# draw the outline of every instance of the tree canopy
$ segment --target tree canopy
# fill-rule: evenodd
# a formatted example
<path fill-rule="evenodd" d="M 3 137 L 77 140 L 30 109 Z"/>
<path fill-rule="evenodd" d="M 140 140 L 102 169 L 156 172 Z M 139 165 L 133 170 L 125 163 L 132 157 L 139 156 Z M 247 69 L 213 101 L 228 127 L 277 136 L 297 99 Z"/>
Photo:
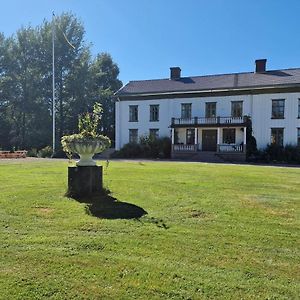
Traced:
<path fill-rule="evenodd" d="M 52 29 L 52 23 L 45 20 L 42 24 L 34 28 L 30 26 L 19 29 L 13 36 L 7 37 L 0 33 L 0 148 L 5 149 L 39 149 L 52 144 Z M 100 53 L 93 57 L 91 53 L 90 46 L 84 39 L 85 33 L 83 24 L 73 14 L 65 13 L 55 18 L 55 41 L 56 115 L 56 146 L 60 146 L 59 140 L 63 135 L 77 132 L 78 114 L 91 111 L 95 102 L 101 103 L 104 111 L 100 130 L 114 141 L 114 108 L 113 93 L 121 87 L 123 83 L 118 79 L 119 69 L 109 53 Z"/>

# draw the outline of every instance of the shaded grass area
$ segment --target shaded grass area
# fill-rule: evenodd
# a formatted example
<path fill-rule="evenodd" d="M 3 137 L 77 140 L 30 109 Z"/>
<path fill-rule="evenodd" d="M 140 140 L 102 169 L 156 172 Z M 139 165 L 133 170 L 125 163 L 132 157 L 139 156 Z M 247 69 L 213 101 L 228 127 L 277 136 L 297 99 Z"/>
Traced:
<path fill-rule="evenodd" d="M 67 163 L 46 161 L 27 163 L 0 163 L 0 241 L 0 299 L 188 299 L 297 299 L 300 293 L 299 276 L 299 231 L 300 169 L 189 163 L 129 162 L 111 162 L 104 172 L 105 185 L 112 193 L 103 199 L 86 199 L 81 202 L 62 196 L 66 193 Z"/>
<path fill-rule="evenodd" d="M 86 212 L 91 215 L 99 218 L 108 219 L 137 219 L 147 214 L 147 212 L 142 208 L 138 206 L 133 204 L 120 201 L 111 195 L 111 192 L 107 189 L 104 188 L 103 191 L 92 195 L 88 197 L 71 197 L 79 202 L 87 204 L 86 208 Z"/>

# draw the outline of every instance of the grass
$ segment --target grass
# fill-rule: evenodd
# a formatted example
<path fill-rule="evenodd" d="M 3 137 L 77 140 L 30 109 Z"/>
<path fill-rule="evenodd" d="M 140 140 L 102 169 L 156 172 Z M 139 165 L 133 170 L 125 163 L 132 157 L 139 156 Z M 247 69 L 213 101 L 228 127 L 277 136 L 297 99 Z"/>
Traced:
<path fill-rule="evenodd" d="M 62 161 L 46 161 L 9 163 L 2 161 L 0 165 L 0 258 L 0 299 L 103 299 L 300 299 L 299 253 L 299 231 L 300 169 L 290 168 L 166 162 L 111 162 L 104 172 L 105 185 L 120 202 L 118 206 L 97 208 L 100 214 L 102 209 L 115 209 L 111 217 L 96 217 L 86 212 L 87 205 L 65 197 L 67 181 L 67 163 Z M 128 219 L 121 214 L 123 206 L 146 210 L 147 214 L 138 219 Z"/>

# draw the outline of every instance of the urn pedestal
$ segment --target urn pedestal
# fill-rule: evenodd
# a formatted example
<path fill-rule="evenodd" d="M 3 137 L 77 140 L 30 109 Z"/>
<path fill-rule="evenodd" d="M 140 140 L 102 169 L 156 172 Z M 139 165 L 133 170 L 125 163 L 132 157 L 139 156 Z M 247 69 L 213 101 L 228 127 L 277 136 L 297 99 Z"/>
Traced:
<path fill-rule="evenodd" d="M 81 197 L 90 196 L 97 193 L 101 192 L 103 188 L 103 177 L 102 172 L 103 174 L 102 166 L 68 166 L 68 190 L 67 194 L 72 197 Z"/>

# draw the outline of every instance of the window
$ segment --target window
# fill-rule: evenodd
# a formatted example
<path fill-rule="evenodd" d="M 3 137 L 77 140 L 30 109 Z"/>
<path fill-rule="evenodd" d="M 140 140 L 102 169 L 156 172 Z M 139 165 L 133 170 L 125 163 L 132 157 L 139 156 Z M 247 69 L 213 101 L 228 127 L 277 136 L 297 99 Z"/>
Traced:
<path fill-rule="evenodd" d="M 186 129 L 186 144 L 191 145 L 195 143 L 195 130 L 193 129 Z"/>
<path fill-rule="evenodd" d="M 298 128 L 297 131 L 297 144 L 300 148 L 300 128 Z"/>
<path fill-rule="evenodd" d="M 190 102 L 189 104 L 183 103 L 185 104 L 181 104 L 181 118 L 187 119 L 191 118 L 191 109 L 192 105 Z"/>
<path fill-rule="evenodd" d="M 281 146 L 283 146 L 283 142 L 284 130 L 283 128 L 271 128 L 271 144 Z"/>
<path fill-rule="evenodd" d="M 226 144 L 235 144 L 236 140 L 236 130 L 234 129 L 223 129 L 223 143 Z"/>
<path fill-rule="evenodd" d="M 150 120 L 151 122 L 155 121 L 159 121 L 159 105 L 150 105 Z"/>
<path fill-rule="evenodd" d="M 138 120 L 138 105 L 130 105 L 129 108 L 129 121 L 132 122 L 137 122 Z"/>
<path fill-rule="evenodd" d="M 298 99 L 298 118 L 300 118 L 300 99 Z"/>
<path fill-rule="evenodd" d="M 150 138 L 154 138 L 155 139 L 159 137 L 159 129 L 151 129 L 150 128 L 149 133 Z"/>
<path fill-rule="evenodd" d="M 138 141 L 138 129 L 129 129 L 129 142 L 132 143 L 137 143 Z"/>
<path fill-rule="evenodd" d="M 284 117 L 285 100 L 283 99 L 280 99 L 276 100 L 272 100 L 272 118 L 277 119 L 283 119 Z"/>
<path fill-rule="evenodd" d="M 207 104 L 206 102 L 205 113 L 206 118 L 215 118 L 216 116 L 216 103 L 214 102 L 208 102 Z"/>
<path fill-rule="evenodd" d="M 243 101 L 232 101 L 231 104 L 231 116 L 234 117 L 242 117 L 243 115 Z"/>

